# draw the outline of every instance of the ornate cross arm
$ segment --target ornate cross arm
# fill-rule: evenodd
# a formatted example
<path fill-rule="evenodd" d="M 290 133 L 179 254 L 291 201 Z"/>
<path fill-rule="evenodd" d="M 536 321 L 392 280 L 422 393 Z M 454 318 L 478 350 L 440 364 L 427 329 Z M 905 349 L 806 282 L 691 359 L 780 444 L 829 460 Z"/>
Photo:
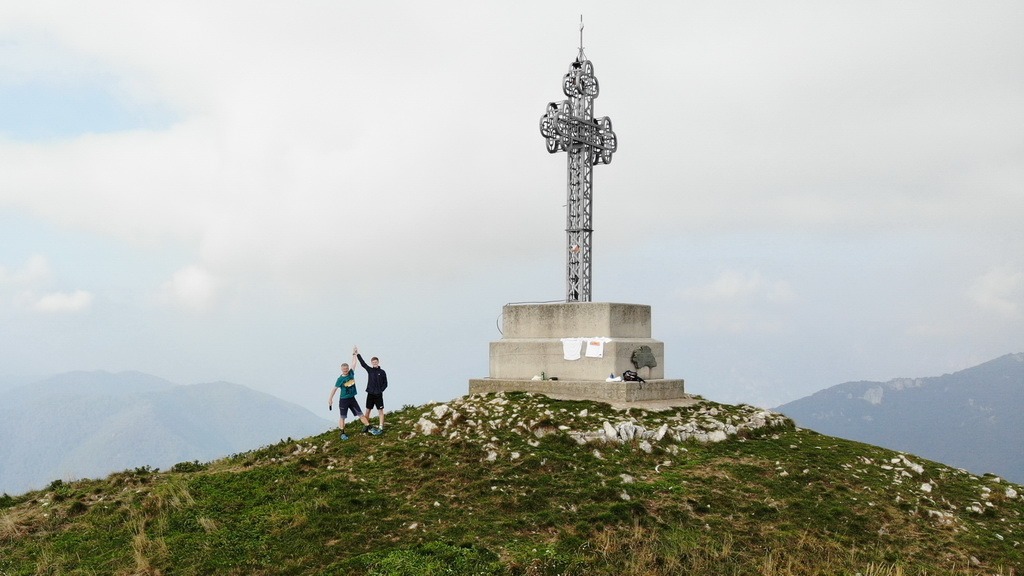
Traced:
<path fill-rule="evenodd" d="M 547 150 L 551 153 L 568 150 L 572 144 L 586 145 L 594 148 L 597 153 L 593 155 L 593 164 L 609 164 L 617 147 L 616 135 L 612 129 L 610 118 L 604 117 L 588 120 L 572 116 L 568 100 L 560 103 L 549 103 L 546 114 L 540 118 L 540 132 L 546 140 Z"/>
<path fill-rule="evenodd" d="M 591 61 L 578 59 L 571 64 L 569 71 L 563 78 L 563 91 L 568 99 L 558 103 L 554 102 L 548 104 L 545 115 L 540 118 L 540 130 L 549 152 L 567 151 L 574 145 L 584 145 L 593 148 L 592 164 L 609 164 L 618 144 L 609 117 L 593 118 L 593 99 L 599 95 L 599 85 Z"/>

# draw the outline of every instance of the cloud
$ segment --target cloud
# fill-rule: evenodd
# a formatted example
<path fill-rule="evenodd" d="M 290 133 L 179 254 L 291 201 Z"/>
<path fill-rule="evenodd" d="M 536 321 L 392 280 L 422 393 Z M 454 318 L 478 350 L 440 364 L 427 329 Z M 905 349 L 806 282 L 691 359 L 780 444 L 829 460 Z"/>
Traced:
<path fill-rule="evenodd" d="M 735 270 L 728 270 L 721 273 L 715 280 L 703 285 L 682 290 L 681 296 L 685 299 L 707 302 L 747 302 L 758 301 L 770 303 L 783 303 L 795 299 L 795 294 L 789 283 L 783 280 L 771 280 L 763 276 L 757 271 L 748 272 Z"/>
<path fill-rule="evenodd" d="M 14 307 L 47 314 L 79 313 L 89 309 L 93 301 L 93 294 L 85 290 L 78 290 L 67 292 L 57 291 L 38 293 L 53 281 L 53 273 L 49 260 L 46 256 L 36 254 L 29 257 L 21 268 L 10 271 L 0 266 L 0 289 L 7 288 L 15 292 L 13 299 Z"/>
<path fill-rule="evenodd" d="M 211 307 L 217 300 L 222 283 L 214 277 L 210 272 L 198 266 L 192 265 L 179 270 L 172 277 L 162 288 L 162 300 L 195 311 L 202 311 Z"/>
<path fill-rule="evenodd" d="M 788 321 L 786 317 L 780 316 L 779 309 L 796 299 L 796 295 L 788 281 L 768 279 L 757 271 L 725 270 L 710 282 L 679 291 L 680 298 L 693 304 L 702 329 L 711 332 L 729 334 L 773 334 L 785 331 Z"/>
<path fill-rule="evenodd" d="M 11 16 L 52 37 L 23 39 L 9 67 L 28 79 L 78 72 L 87 84 L 104 80 L 135 109 L 142 103 L 177 112 L 174 125 L 80 136 L 44 146 L 0 141 L 0 200 L 57 225 L 148 245 L 170 240 L 193 248 L 192 261 L 219 279 L 222 290 L 266 280 L 308 290 L 345 281 L 345 266 L 330 264 L 359 258 L 367 276 L 397 281 L 409 274 L 452 277 L 471 272 L 478 263 L 513 258 L 535 261 L 546 249 L 544 230 L 557 234 L 563 212 L 564 160 L 548 158 L 535 125 L 547 99 L 560 99 L 560 77 L 573 54 L 571 38 L 563 60 L 550 56 L 548 40 L 526 43 L 513 30 L 536 10 L 460 9 L 444 16 L 446 25 L 466 25 L 458 39 L 421 25 L 438 17 L 429 9 L 406 4 L 405 9 L 325 7 L 302 3 L 239 19 L 234 9 L 186 3 L 160 14 L 162 26 L 139 28 L 138 21 L 154 21 L 150 8 L 119 7 L 115 14 L 70 5 L 60 12 L 21 5 Z M 920 103 L 926 110 L 945 102 L 931 99 L 947 65 L 929 56 L 947 21 L 907 39 L 900 24 L 913 11 L 897 10 L 875 23 L 875 11 L 858 12 L 887 43 L 863 43 L 864 33 L 823 8 L 794 20 L 789 11 L 764 9 L 757 15 L 697 9 L 698 18 L 714 17 L 713 26 L 686 41 L 665 37 L 657 52 L 677 59 L 684 72 L 667 80 L 643 40 L 624 27 L 679 21 L 666 11 L 647 8 L 620 12 L 622 42 L 613 49 L 594 36 L 593 51 L 603 88 L 597 112 L 611 115 L 623 140 L 614 164 L 601 170 L 597 184 L 597 209 L 625 215 L 636 200 L 628 190 L 644 191 L 655 233 L 673 234 L 683 213 L 696 229 L 853 229 L 948 225 L 951 214 L 977 220 L 1006 217 L 1024 202 L 1008 193 L 1009 208 L 993 212 L 972 184 L 949 189 L 975 170 L 1015 174 L 1010 166 L 985 164 L 938 176 L 934 167 L 963 152 L 949 143 L 971 142 L 974 150 L 1001 150 L 1005 142 L 980 129 L 1005 120 L 1000 108 L 984 105 L 960 84 L 948 94 L 960 115 L 938 128 L 931 114 L 906 114 L 902 101 Z M 791 297 L 785 285 L 751 287 L 749 278 L 723 279 L 712 291 L 755 289 L 768 302 Z M 665 98 L 680 100 L 669 117 L 658 106 L 636 106 L 650 97 L 652 78 Z M 1006 92 L 997 69 L 976 79 L 980 95 Z M 988 194 L 1014 189 L 1019 178 L 991 179 Z M 974 58 L 956 57 L 956 70 L 977 71 Z M 587 34 L 601 34 L 597 16 Z"/>
<path fill-rule="evenodd" d="M 49 279 L 51 275 L 51 269 L 47 258 L 41 255 L 34 255 L 29 257 L 23 268 L 16 270 L 12 272 L 8 272 L 4 267 L 0 266 L 0 287 L 7 285 L 22 287 L 32 286 Z"/>
<path fill-rule="evenodd" d="M 39 312 L 51 314 L 70 313 L 77 313 L 85 311 L 89 309 L 93 300 L 93 295 L 86 291 L 78 290 L 70 293 L 56 292 L 43 295 L 37 298 L 30 295 L 28 297 L 28 304 L 31 309 Z"/>
<path fill-rule="evenodd" d="M 983 310 L 995 313 L 1011 319 L 1019 319 L 1024 317 L 1024 271 L 1007 266 L 1003 266 L 992 269 L 974 281 L 968 292 L 969 298 L 979 307 Z"/>
<path fill-rule="evenodd" d="M 191 259 L 228 290 L 258 280 L 306 290 L 346 283 L 346 262 L 359 261 L 367 275 L 395 280 L 409 273 L 446 278 L 496 254 L 524 255 L 525 249 L 543 250 L 529 229 L 538 225 L 520 190 L 537 188 L 494 177 L 494 158 L 487 146 L 506 140 L 507 120 L 475 118 L 472 103 L 485 100 L 474 82 L 494 80 L 486 69 L 469 74 L 459 63 L 473 54 L 421 24 L 419 7 L 398 15 L 387 9 L 269 9 L 275 14 L 238 20 L 236 11 L 187 5 L 163 15 L 165 25 L 141 33 L 137 24 L 154 16 L 129 12 L 98 20 L 90 11 L 69 7 L 65 17 L 55 18 L 45 11 L 21 7 L 18 16 L 55 36 L 49 42 L 28 42 L 19 53 L 45 52 L 44 77 L 89 61 L 86 82 L 107 81 L 110 90 L 127 98 L 141 92 L 143 102 L 162 97 L 157 108 L 177 111 L 177 122 L 166 127 L 83 134 L 44 144 L 0 140 L 0 208 L 9 206 L 56 225 L 146 246 L 172 241 L 195 251 Z M 537 111 L 530 107 L 528 119 L 518 124 L 533 146 L 507 146 L 546 159 L 535 129 Z M 379 30 L 360 23 L 379 21 L 386 14 L 389 29 L 398 29 L 399 42 L 381 40 Z M 429 51 L 411 64 L 406 50 L 415 44 Z M 181 45 L 179 25 L 192 30 L 188 44 Z M 515 221 L 526 233 L 508 234 Z M 179 300 L 213 302 L 198 295 Z M 561 73 L 548 80 L 556 91 Z M 557 219 L 559 194 L 551 203 Z"/>

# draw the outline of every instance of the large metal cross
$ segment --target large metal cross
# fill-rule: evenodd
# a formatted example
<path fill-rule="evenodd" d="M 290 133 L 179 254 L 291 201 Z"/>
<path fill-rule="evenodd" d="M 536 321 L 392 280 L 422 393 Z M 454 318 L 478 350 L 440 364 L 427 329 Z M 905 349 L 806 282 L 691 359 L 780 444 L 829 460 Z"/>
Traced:
<path fill-rule="evenodd" d="M 599 90 L 592 63 L 584 55 L 582 41 L 583 24 L 581 20 L 579 53 L 563 80 L 563 92 L 569 99 L 548 104 L 546 114 L 540 118 L 540 130 L 550 153 L 567 151 L 567 239 L 566 302 L 591 302 L 592 242 L 592 215 L 593 165 L 608 164 L 617 148 L 617 140 L 608 117 L 594 118 L 593 101 L 598 95 Z"/>

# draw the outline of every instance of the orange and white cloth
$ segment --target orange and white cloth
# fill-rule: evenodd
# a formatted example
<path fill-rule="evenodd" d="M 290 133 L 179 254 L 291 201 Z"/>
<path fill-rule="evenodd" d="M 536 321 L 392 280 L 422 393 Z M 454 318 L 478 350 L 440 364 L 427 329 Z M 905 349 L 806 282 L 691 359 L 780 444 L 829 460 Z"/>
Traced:
<path fill-rule="evenodd" d="M 610 338 L 599 337 L 595 338 L 591 338 L 587 339 L 585 356 L 593 358 L 603 358 L 604 346 L 606 342 L 610 341 Z"/>

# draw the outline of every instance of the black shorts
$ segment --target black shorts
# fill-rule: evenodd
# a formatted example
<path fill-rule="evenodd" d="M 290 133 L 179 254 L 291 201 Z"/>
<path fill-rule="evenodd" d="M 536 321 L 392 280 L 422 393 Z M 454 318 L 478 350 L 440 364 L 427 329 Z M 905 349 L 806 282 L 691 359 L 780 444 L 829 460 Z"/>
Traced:
<path fill-rule="evenodd" d="M 377 408 L 378 410 L 382 410 L 384 406 L 383 394 L 379 394 L 367 393 L 366 398 L 366 407 L 367 411 Z"/>
<path fill-rule="evenodd" d="M 341 418 L 345 418 L 347 409 L 351 411 L 352 415 L 357 417 L 362 415 L 363 413 L 359 405 L 356 397 L 351 397 L 347 398 L 341 398 L 339 401 L 339 414 Z"/>

